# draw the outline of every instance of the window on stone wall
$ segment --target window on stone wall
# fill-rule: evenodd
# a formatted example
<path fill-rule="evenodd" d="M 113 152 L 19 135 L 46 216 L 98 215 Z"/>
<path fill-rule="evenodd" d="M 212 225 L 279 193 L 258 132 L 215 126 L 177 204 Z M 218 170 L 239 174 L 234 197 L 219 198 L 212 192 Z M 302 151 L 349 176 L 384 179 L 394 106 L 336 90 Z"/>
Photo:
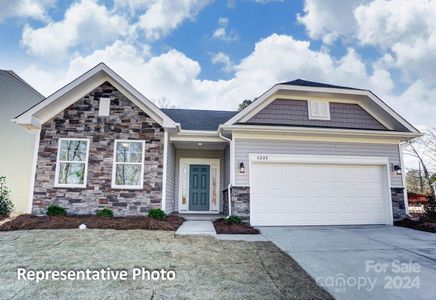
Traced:
<path fill-rule="evenodd" d="M 89 143 L 89 139 L 65 139 L 63 138 L 59 140 L 57 159 L 55 181 L 55 187 L 86 187 L 87 169 L 88 165 Z"/>
<path fill-rule="evenodd" d="M 114 159 L 112 181 L 112 188 L 129 189 L 143 189 L 144 157 L 144 149 L 145 145 L 144 141 L 116 140 L 114 147 Z"/>

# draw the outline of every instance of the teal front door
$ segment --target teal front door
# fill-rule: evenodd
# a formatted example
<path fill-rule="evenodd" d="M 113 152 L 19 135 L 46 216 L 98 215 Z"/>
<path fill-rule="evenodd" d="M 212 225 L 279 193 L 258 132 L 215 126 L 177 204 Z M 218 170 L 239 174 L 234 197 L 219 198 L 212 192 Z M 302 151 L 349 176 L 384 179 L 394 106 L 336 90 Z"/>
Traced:
<path fill-rule="evenodd" d="M 210 165 L 190 165 L 189 190 L 189 211 L 209 211 L 210 189 Z"/>

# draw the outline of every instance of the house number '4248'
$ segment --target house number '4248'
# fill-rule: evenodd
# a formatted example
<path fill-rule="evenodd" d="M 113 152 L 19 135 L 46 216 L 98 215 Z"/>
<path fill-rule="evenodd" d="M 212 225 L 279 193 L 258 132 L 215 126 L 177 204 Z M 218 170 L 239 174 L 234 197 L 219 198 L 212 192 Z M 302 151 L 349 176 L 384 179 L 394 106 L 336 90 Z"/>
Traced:
<path fill-rule="evenodd" d="M 257 160 L 259 160 L 263 161 L 268 160 L 268 156 L 266 155 L 258 155 L 257 158 Z"/>

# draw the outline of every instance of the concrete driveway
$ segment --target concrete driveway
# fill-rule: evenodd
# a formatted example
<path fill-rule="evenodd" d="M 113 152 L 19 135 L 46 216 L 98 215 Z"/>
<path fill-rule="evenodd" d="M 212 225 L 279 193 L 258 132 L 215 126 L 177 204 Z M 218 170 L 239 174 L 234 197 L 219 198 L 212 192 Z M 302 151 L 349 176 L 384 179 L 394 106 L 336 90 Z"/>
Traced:
<path fill-rule="evenodd" d="M 436 234 L 391 226 L 375 225 L 373 226 L 319 226 L 297 227 L 260 227 L 261 233 L 294 259 L 322 286 L 338 299 L 436 299 Z"/>

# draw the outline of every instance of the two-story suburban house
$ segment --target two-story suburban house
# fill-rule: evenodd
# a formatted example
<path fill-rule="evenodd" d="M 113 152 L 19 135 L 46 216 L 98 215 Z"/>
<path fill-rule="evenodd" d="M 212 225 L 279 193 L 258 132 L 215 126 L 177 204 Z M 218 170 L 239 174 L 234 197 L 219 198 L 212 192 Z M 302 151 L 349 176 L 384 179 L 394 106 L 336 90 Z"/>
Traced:
<path fill-rule="evenodd" d="M 107 66 L 101 63 L 17 117 L 14 121 L 36 132 L 38 153 L 34 170 L 32 212 L 37 215 L 44 214 L 48 205 L 59 204 L 74 214 L 92 214 L 103 208 L 111 208 L 117 216 L 145 214 L 150 208 L 161 208 L 168 213 L 238 215 L 247 218 L 254 225 L 392 224 L 393 220 L 403 218 L 407 213 L 401 146 L 403 142 L 421 136 L 420 132 L 370 91 L 299 80 L 277 83 L 242 111 L 215 111 L 180 109 L 160 109 Z"/>
<path fill-rule="evenodd" d="M 14 72 L 10 70 L 0 70 L 0 102 L 1 106 L 0 113 L 0 176 L 6 176 L 6 185 L 10 191 L 10 198 L 14 205 L 14 211 L 18 213 L 28 212 L 31 208 L 29 204 L 29 197 L 31 182 L 31 177 L 32 164 L 34 153 L 33 147 L 34 145 L 35 135 L 29 132 L 24 128 L 11 122 L 14 117 L 29 107 L 45 98 L 45 97 L 38 92 Z"/>

